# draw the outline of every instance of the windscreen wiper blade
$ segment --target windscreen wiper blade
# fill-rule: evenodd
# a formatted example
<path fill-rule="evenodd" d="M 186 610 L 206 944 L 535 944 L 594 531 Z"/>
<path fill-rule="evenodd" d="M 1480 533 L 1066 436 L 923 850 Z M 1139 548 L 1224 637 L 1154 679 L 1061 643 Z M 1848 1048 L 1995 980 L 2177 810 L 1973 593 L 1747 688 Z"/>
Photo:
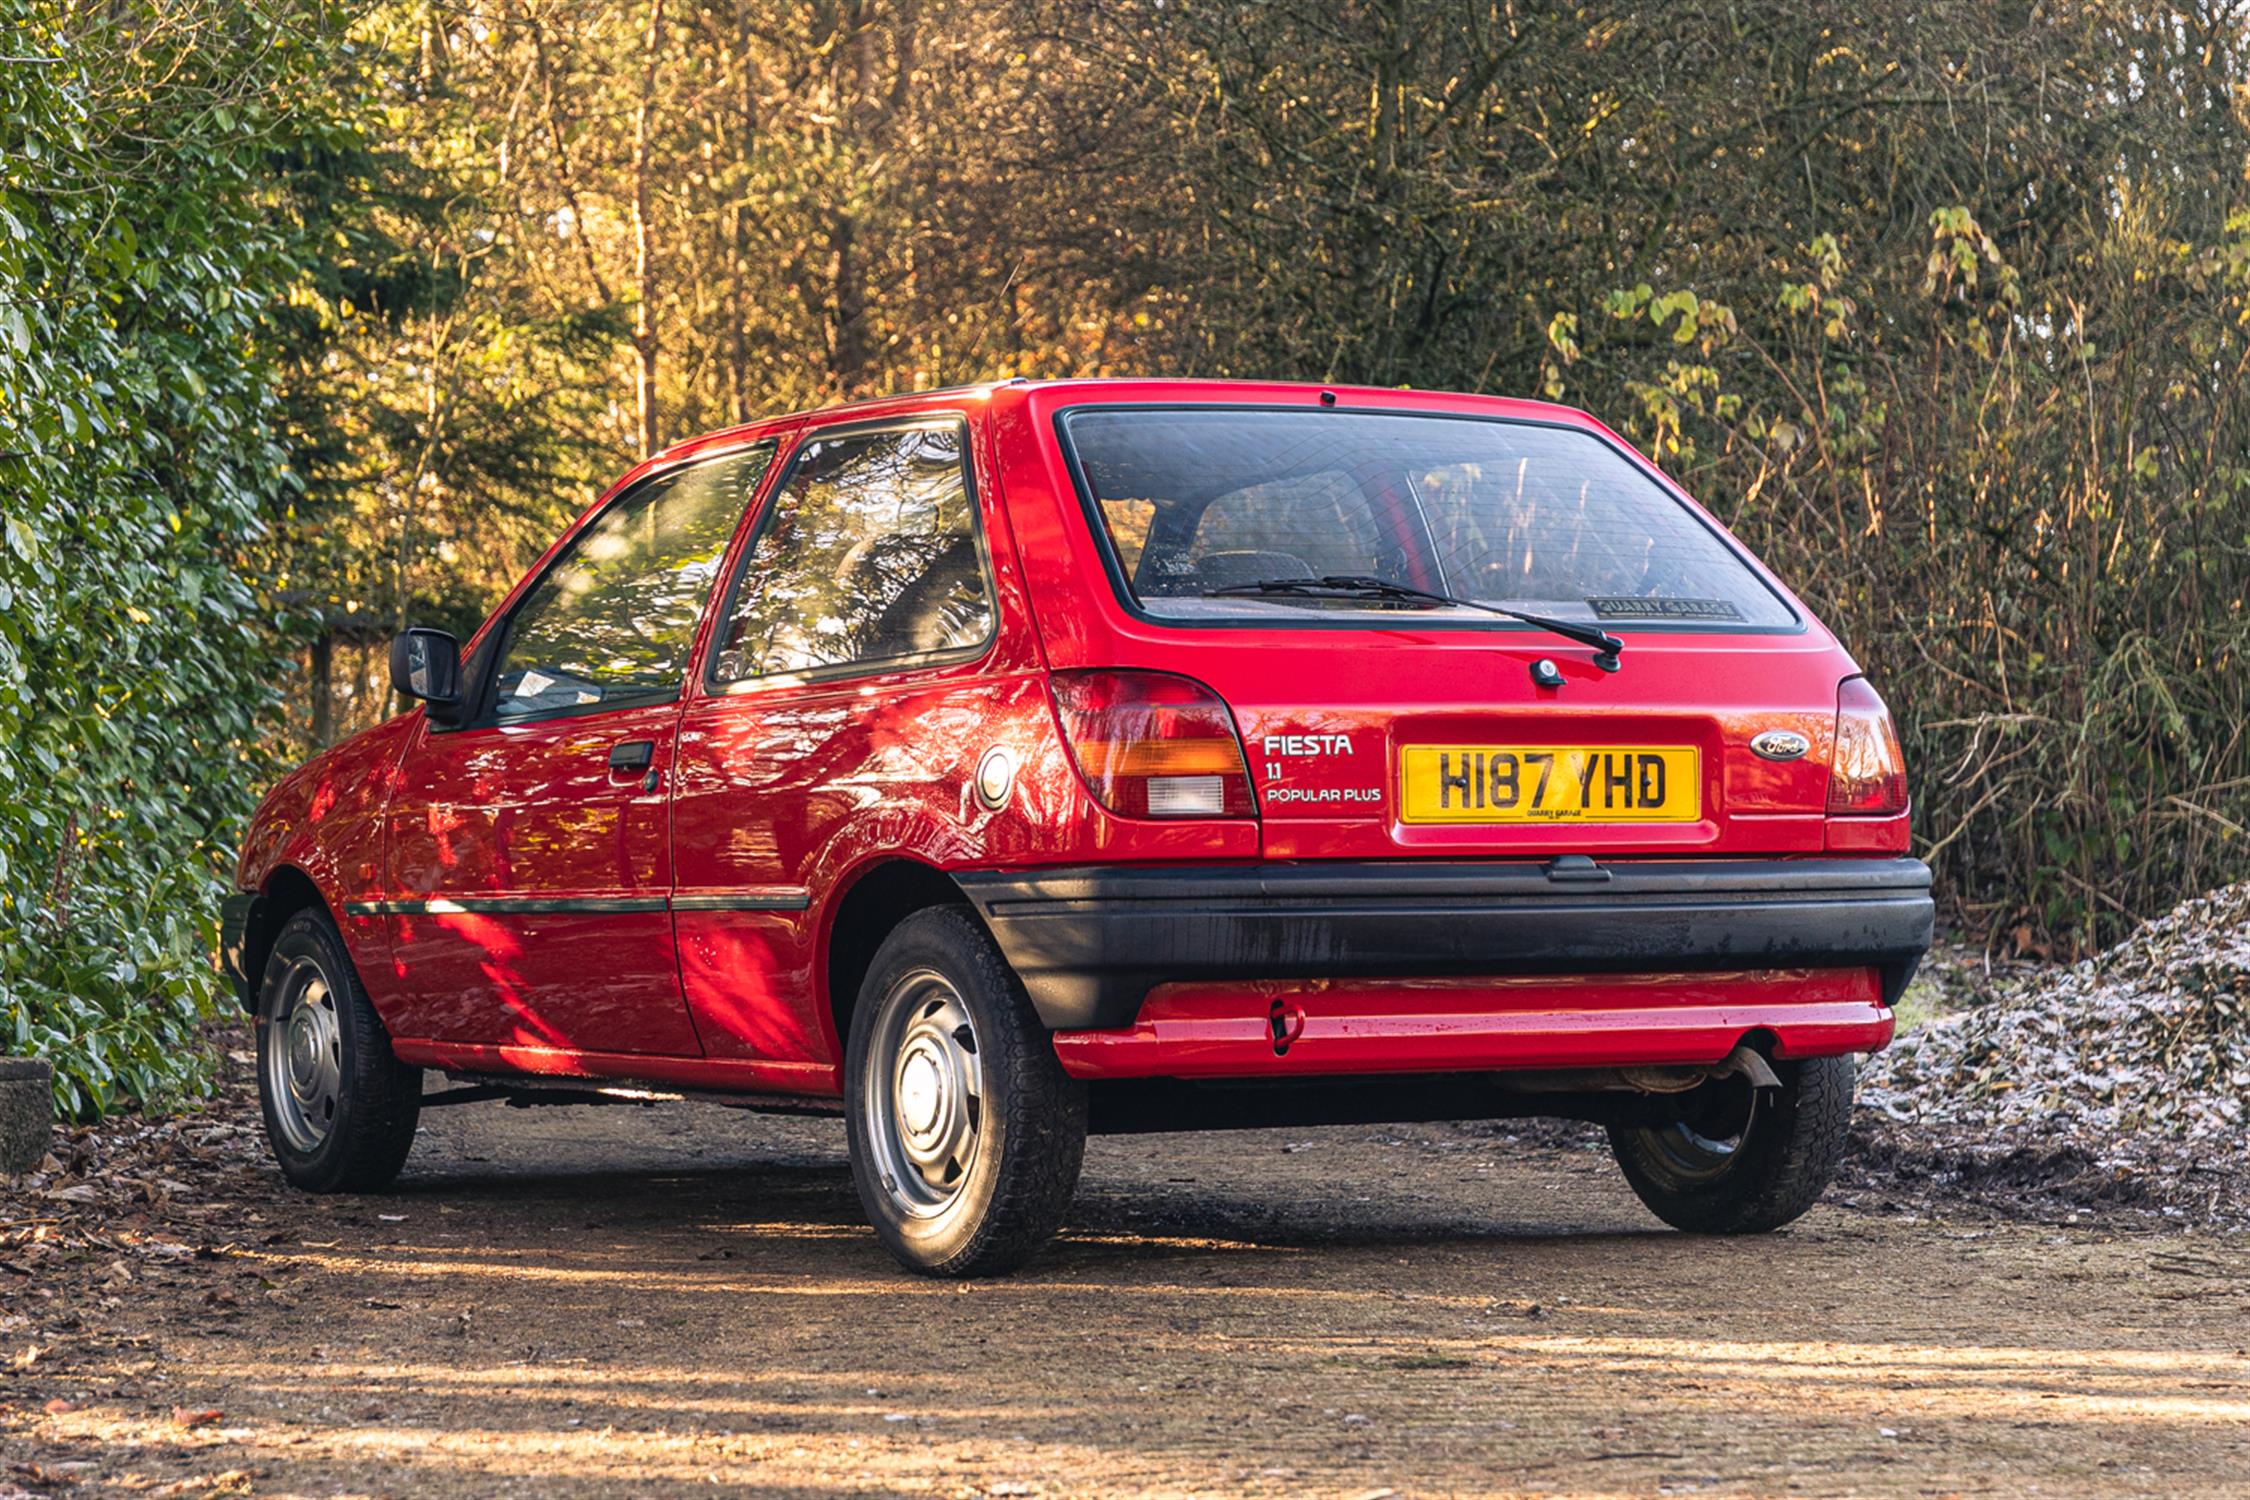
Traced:
<path fill-rule="evenodd" d="M 1311 597 L 1386 599 L 1467 608 L 1524 622 L 1596 650 L 1595 663 L 1607 671 L 1617 671 L 1624 641 L 1594 625 L 1563 620 L 1364 575 L 1327 575 L 1319 577 L 1270 579 L 1209 590 L 1205 597 L 1280 595 Z"/>

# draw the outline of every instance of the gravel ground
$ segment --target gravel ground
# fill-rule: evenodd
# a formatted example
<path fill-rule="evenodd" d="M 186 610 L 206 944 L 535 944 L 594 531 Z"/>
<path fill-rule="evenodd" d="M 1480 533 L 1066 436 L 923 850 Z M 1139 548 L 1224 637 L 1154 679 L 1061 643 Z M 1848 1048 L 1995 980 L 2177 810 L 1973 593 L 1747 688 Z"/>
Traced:
<path fill-rule="evenodd" d="M 2015 1206 L 1865 1165 L 1792 1231 L 1752 1240 L 1692 1240 L 1660 1229 L 1580 1131 L 1473 1127 L 1368 1128 L 1097 1140 L 1071 1231 L 1020 1276 L 963 1287 L 904 1276 L 861 1227 L 836 1122 L 769 1119 L 701 1106 L 515 1110 L 493 1103 L 432 1111 L 397 1194 L 317 1200 L 286 1191 L 267 1167 L 241 1082 L 202 1116 L 60 1137 L 59 1172 L 0 1188 L 0 1495 L 1293 1494 L 2250 1494 L 2250 1238 L 2041 1198 Z"/>

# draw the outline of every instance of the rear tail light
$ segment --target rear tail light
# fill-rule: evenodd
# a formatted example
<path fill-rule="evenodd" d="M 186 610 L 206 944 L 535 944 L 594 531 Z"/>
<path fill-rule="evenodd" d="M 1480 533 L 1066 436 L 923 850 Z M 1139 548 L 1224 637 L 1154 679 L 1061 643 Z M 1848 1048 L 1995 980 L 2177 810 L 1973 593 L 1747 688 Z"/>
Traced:
<path fill-rule="evenodd" d="M 1251 817 L 1256 811 L 1245 759 L 1228 705 L 1210 688 L 1185 677 L 1142 671 L 1089 671 L 1053 674 L 1051 683 L 1065 739 L 1082 778 L 1105 808 L 1123 816 L 1161 818 Z"/>
<path fill-rule="evenodd" d="M 1893 815 L 1907 810 L 1908 794 L 1904 757 L 1891 716 L 1880 696 L 1866 679 L 1854 677 L 1841 684 L 1827 810 L 1830 815 Z"/>

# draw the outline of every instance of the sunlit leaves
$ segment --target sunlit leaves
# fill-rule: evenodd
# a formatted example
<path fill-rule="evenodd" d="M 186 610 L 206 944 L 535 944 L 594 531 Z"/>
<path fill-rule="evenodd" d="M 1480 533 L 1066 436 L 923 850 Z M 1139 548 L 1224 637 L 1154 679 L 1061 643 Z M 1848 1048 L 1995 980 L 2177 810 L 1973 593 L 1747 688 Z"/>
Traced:
<path fill-rule="evenodd" d="M 296 243 L 272 196 L 269 163 L 296 120 L 315 124 L 328 102 L 312 87 L 335 24 L 315 3 L 265 9 L 242 0 L 144 0 L 100 9 L 0 0 L 0 28 L 12 52 L 55 57 L 52 65 L 0 67 L 0 590 L 0 1046 L 51 1058 L 63 1109 L 77 1114 L 196 1088 L 202 1075 L 192 1029 L 219 989 L 209 958 L 222 856 L 263 773 L 240 759 L 263 739 L 277 674 L 272 630 L 251 606 L 268 510 L 279 501 L 285 451 L 275 442 L 270 311 L 297 273 Z"/>
<path fill-rule="evenodd" d="M 2060 8 L 1993 8 L 1979 0 L 1808 6 L 1763 0 L 1718 7 L 1253 7 L 1114 1 L 1082 24 L 1147 61 L 1112 140 L 1156 145 L 1118 155 L 1152 206 L 1135 221 L 1193 294 L 1184 363 L 1223 374 L 1363 380 L 1564 399 L 1592 410 L 1677 473 L 1735 526 L 1851 644 L 1900 709 L 1917 766 L 1917 831 L 1957 910 L 1977 924 L 2024 926 L 2065 948 L 2250 867 L 2250 21 L 2237 6 L 2182 24 L 2177 9 L 2113 0 Z M 1133 215 L 1136 192 L 1105 194 L 1105 209 Z M 1371 132 L 1369 100 L 1397 100 Z"/>

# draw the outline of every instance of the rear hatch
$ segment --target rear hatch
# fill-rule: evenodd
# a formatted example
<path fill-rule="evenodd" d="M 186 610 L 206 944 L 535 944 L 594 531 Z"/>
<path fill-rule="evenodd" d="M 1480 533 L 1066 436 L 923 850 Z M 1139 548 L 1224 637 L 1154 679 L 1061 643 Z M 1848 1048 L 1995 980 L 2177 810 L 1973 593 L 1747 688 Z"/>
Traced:
<path fill-rule="evenodd" d="M 1591 423 L 1504 421 L 1458 414 L 1207 407 L 1087 407 L 1064 416 L 1065 447 L 1120 599 L 1132 617 L 1134 665 L 1191 675 L 1225 698 L 1241 731 L 1268 856 L 1282 859 L 1807 853 L 1820 851 L 1839 681 L 1854 669 L 1842 650 L 1713 521 Z M 1615 654 L 1508 612 L 1609 634 L 1622 645 Z"/>
<path fill-rule="evenodd" d="M 1312 643 L 1237 640 L 1198 644 L 1196 674 L 1230 703 L 1242 732 L 1269 858 L 1328 858 L 1791 853 L 1821 851 L 1838 670 L 1829 650 L 1791 642 L 1629 638 L 1616 674 L 1601 672 L 1576 647 L 1547 651 L 1514 631 L 1494 640 L 1401 632 Z M 1542 659 L 1560 668 L 1562 687 L 1535 688 L 1530 671 Z M 1751 747 L 1762 735 L 1769 750 L 1804 749 L 1792 758 L 1771 759 Z"/>

